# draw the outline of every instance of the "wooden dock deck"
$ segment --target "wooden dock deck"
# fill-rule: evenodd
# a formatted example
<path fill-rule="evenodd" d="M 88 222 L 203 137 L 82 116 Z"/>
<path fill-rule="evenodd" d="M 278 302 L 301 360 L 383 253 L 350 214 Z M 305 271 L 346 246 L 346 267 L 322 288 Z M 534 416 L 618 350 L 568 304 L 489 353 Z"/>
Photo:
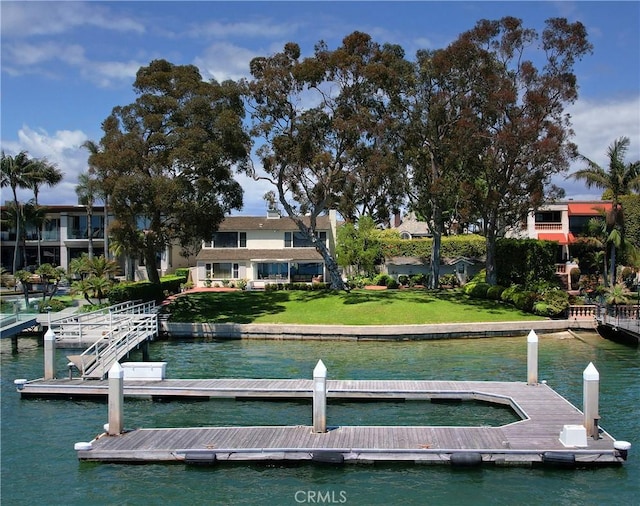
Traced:
<path fill-rule="evenodd" d="M 325 433 L 313 433 L 312 426 L 214 427 L 137 429 L 115 436 L 102 435 L 91 441 L 91 449 L 77 448 L 77 455 L 80 460 L 111 462 L 156 462 L 211 463 L 224 461 L 305 460 L 335 460 L 348 462 L 397 461 L 423 463 L 485 462 L 500 465 L 533 465 L 540 463 L 583 465 L 604 465 L 621 464 L 623 460 L 613 446 L 615 440 L 603 430 L 598 440 L 587 438 L 587 447 L 566 447 L 559 441 L 564 425 L 583 425 L 584 417 L 581 411 L 545 384 L 528 385 L 524 382 L 327 380 L 327 397 L 347 399 L 472 399 L 509 405 L 522 420 L 499 427 L 389 426 L 348 426 L 332 427 Z M 266 399 L 283 398 L 311 398 L 313 394 L 312 380 L 266 379 L 233 379 L 177 380 L 124 381 L 124 396 L 153 398 L 188 397 L 210 398 L 225 397 Z M 107 381 L 56 380 L 45 382 L 38 380 L 25 384 L 20 391 L 23 396 L 34 395 L 36 389 L 43 395 L 107 395 Z"/>

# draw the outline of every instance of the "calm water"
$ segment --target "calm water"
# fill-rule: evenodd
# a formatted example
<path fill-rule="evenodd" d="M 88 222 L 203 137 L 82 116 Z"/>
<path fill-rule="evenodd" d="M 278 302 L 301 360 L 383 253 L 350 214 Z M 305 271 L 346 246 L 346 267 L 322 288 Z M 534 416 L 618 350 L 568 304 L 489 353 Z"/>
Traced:
<path fill-rule="evenodd" d="M 640 351 L 587 334 L 576 340 L 565 333 L 541 337 L 539 376 L 578 407 L 582 402 L 582 371 L 592 361 L 601 374 L 600 424 L 615 437 L 633 442 L 629 460 L 623 467 L 573 471 L 486 467 L 465 471 L 443 466 L 395 465 L 351 465 L 335 468 L 307 465 L 221 465 L 210 469 L 179 465 L 124 465 L 79 463 L 73 449 L 74 442 L 92 440 L 107 420 L 107 404 L 89 401 L 21 400 L 13 387 L 13 379 L 42 377 L 43 350 L 24 339 L 19 356 L 11 356 L 7 342 L 2 342 L 1 367 L 1 499 L 3 505 L 76 505 L 335 504 L 365 505 L 372 504 L 506 504 L 640 504 Z M 469 340 L 384 343 L 269 341 L 206 342 L 202 341 L 156 342 L 151 347 L 151 360 L 168 361 L 167 377 L 178 378 L 234 377 L 269 378 L 310 377 L 318 358 L 327 365 L 329 379 L 385 379 L 526 380 L 526 337 Z M 187 426 L 275 424 L 311 424 L 311 405 L 304 402 L 215 401 L 154 403 L 143 399 L 125 402 L 125 426 L 129 428 Z M 421 402 L 395 403 L 340 403 L 329 403 L 327 424 L 498 424 L 512 421 L 510 412 L 481 404 L 437 405 Z M 65 375 L 65 353 L 59 351 L 59 375 Z"/>

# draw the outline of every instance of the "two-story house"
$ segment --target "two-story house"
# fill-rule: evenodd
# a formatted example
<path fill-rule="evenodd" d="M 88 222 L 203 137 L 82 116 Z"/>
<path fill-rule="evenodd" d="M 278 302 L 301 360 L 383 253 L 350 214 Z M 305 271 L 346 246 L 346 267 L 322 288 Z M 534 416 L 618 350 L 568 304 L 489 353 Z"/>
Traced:
<path fill-rule="evenodd" d="M 529 214 L 527 220 L 525 233 L 528 238 L 558 242 L 558 262 L 566 262 L 572 259 L 570 245 L 576 241 L 576 237 L 585 233 L 588 222 L 593 218 L 602 217 L 603 213 L 610 211 L 612 205 L 611 201 L 574 201 L 570 200 L 547 205 Z"/>
<path fill-rule="evenodd" d="M 197 257 L 197 264 L 191 280 L 198 286 L 216 285 L 242 279 L 246 280 L 248 289 L 259 289 L 270 283 L 308 282 L 327 280 L 327 274 L 324 260 L 311 242 L 299 230 L 295 222 L 290 217 L 283 217 L 276 211 L 269 211 L 266 217 L 244 216 L 229 216 L 221 223 L 218 230 L 209 241 L 205 242 Z M 336 221 L 336 213 L 332 210 L 329 215 L 317 217 L 317 238 L 324 242 L 331 254 L 335 253 Z"/>
<path fill-rule="evenodd" d="M 603 214 L 611 210 L 612 201 L 577 201 L 569 200 L 549 204 L 528 214 L 527 221 L 520 230 L 508 235 L 518 237 L 558 242 L 556 261 L 556 274 L 562 278 L 565 285 L 569 290 L 576 289 L 571 284 L 571 270 L 579 266 L 574 260 L 570 246 L 576 242 L 577 237 L 586 234 L 587 225 L 592 218 L 601 218 Z"/>

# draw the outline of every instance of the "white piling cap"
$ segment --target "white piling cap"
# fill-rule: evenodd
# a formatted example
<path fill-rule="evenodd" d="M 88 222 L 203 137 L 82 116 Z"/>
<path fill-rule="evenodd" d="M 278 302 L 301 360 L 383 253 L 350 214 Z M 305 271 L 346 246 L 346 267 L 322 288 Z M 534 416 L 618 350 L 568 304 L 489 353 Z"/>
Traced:
<path fill-rule="evenodd" d="M 626 441 L 615 441 L 614 444 L 614 449 L 619 450 L 624 450 L 628 451 L 631 448 L 632 444 Z"/>
<path fill-rule="evenodd" d="M 319 360 L 313 372 L 314 377 L 326 377 L 327 369 L 322 360 Z"/>
<path fill-rule="evenodd" d="M 55 340 L 56 338 L 55 334 L 51 328 L 50 326 L 46 332 L 45 332 L 44 336 L 44 340 L 51 341 Z"/>
<path fill-rule="evenodd" d="M 92 445 L 91 442 L 79 442 L 74 444 L 74 450 L 79 451 L 87 451 L 92 449 Z"/>
<path fill-rule="evenodd" d="M 583 372 L 583 380 L 591 380 L 595 381 L 599 380 L 599 373 L 595 367 L 592 362 L 590 362 L 586 369 Z"/>
<path fill-rule="evenodd" d="M 110 378 L 123 378 L 124 376 L 124 370 L 120 364 L 121 363 L 115 362 L 111 368 L 109 369 L 108 376 Z"/>
<path fill-rule="evenodd" d="M 527 337 L 527 342 L 531 343 L 538 342 L 538 337 L 534 330 L 532 329 L 529 333 Z"/>

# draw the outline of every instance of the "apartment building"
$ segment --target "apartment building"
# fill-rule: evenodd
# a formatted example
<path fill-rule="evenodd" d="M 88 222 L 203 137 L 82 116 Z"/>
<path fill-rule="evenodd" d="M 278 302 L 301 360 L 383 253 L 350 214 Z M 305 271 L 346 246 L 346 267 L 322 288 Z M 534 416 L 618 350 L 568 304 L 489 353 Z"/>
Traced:
<path fill-rule="evenodd" d="M 92 210 L 91 223 L 88 227 L 89 218 L 86 208 L 80 205 L 47 205 L 45 218 L 41 229 L 39 242 L 37 228 L 32 224 L 26 225 L 24 245 L 21 240 L 18 246 L 18 256 L 17 269 L 34 270 L 39 264 L 48 263 L 68 270 L 70 261 L 89 251 L 89 237 L 91 237 L 94 255 L 99 256 L 105 254 L 105 231 L 104 208 L 96 205 Z M 5 209 L 4 205 L 0 209 L 3 215 L 2 226 L 0 233 L 1 246 L 0 251 L 0 259 L 2 267 L 11 272 L 13 268 L 13 258 L 16 245 L 16 230 L 9 220 L 4 219 Z M 172 272 L 178 267 L 187 267 L 187 260 L 178 254 L 178 247 L 166 249 L 157 259 L 157 267 L 161 275 Z M 146 270 L 140 259 L 131 259 L 131 273 L 136 280 L 146 279 Z M 125 277 L 125 258 L 118 258 L 122 270 L 120 274 Z M 111 215 L 108 220 L 112 220 Z"/>

